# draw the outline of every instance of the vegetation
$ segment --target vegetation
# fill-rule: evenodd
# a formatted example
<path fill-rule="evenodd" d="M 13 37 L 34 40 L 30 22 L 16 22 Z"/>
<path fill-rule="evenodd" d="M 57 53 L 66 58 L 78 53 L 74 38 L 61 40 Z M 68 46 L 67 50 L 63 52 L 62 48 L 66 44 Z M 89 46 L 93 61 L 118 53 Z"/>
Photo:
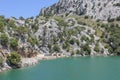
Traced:
<path fill-rule="evenodd" d="M 111 25 L 109 31 L 110 29 L 110 33 L 109 44 L 113 52 L 119 54 L 120 52 L 119 53 L 120 45 L 120 35 L 119 37 L 120 33 L 120 27 L 117 25 Z"/>
<path fill-rule="evenodd" d="M 3 65 L 4 60 L 3 57 L 0 56 L 0 67 L 4 66 Z"/>
<path fill-rule="evenodd" d="M 59 45 L 57 44 L 56 43 L 53 47 L 54 52 L 60 52 L 61 50 Z"/>
<path fill-rule="evenodd" d="M 8 45 L 8 36 L 4 33 L 3 32 L 0 36 L 1 45 L 6 46 Z"/>
<path fill-rule="evenodd" d="M 38 40 L 38 39 L 35 38 L 31 36 L 30 38 L 29 36 L 28 43 L 29 41 L 32 46 L 37 45 L 39 45 L 40 44 Z"/>
<path fill-rule="evenodd" d="M 27 28 L 23 26 L 19 26 L 18 28 L 17 26 L 17 32 L 20 34 L 24 34 L 28 32 L 28 29 Z"/>
<path fill-rule="evenodd" d="M 0 32 L 4 32 L 5 27 L 3 22 L 0 22 Z"/>
<path fill-rule="evenodd" d="M 14 49 L 15 51 L 17 48 L 18 44 L 18 40 L 15 38 L 11 38 L 9 44 L 10 42 L 10 47 Z"/>
<path fill-rule="evenodd" d="M 66 27 L 67 25 L 67 21 L 66 23 L 62 17 L 56 17 L 54 18 L 57 22 L 58 20 L 58 26 L 62 26 Z"/>
<path fill-rule="evenodd" d="M 99 52 L 100 50 L 99 45 L 97 43 L 94 49 L 94 51 Z"/>
<path fill-rule="evenodd" d="M 21 56 L 16 52 L 12 52 L 10 56 L 9 55 L 8 60 L 12 66 L 13 65 L 20 67 L 19 66 L 21 62 Z"/>
<path fill-rule="evenodd" d="M 91 51 L 91 49 L 88 44 L 86 44 L 82 47 L 83 51 L 85 51 L 86 56 L 87 55 L 90 55 Z"/>

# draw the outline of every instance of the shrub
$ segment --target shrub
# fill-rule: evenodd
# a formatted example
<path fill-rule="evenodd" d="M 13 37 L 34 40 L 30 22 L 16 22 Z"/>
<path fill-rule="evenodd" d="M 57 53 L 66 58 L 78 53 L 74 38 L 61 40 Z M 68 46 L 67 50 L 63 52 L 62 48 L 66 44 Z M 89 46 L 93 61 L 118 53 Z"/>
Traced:
<path fill-rule="evenodd" d="M 31 27 L 34 32 L 36 32 L 38 30 L 38 26 L 36 24 L 32 24 Z"/>
<path fill-rule="evenodd" d="M 87 41 L 88 39 L 84 34 L 81 38 L 82 42 L 83 40 Z"/>
<path fill-rule="evenodd" d="M 78 39 L 77 38 L 76 43 L 79 47 L 80 43 Z"/>
<path fill-rule="evenodd" d="M 116 19 L 116 21 L 120 21 L 120 17 L 119 15 Z"/>
<path fill-rule="evenodd" d="M 15 29 L 16 28 L 15 23 L 15 21 L 11 20 L 9 20 L 7 25 L 9 26 L 7 27 L 11 27 Z"/>
<path fill-rule="evenodd" d="M 13 52 L 12 51 L 11 56 L 8 57 L 8 61 L 9 61 L 11 65 L 19 66 L 19 65 L 21 62 L 21 57 L 17 52 Z"/>
<path fill-rule="evenodd" d="M 0 22 L 0 32 L 4 32 L 4 29 L 5 27 L 3 22 Z"/>
<path fill-rule="evenodd" d="M 28 42 L 30 42 L 30 43 L 33 47 L 35 44 L 38 45 L 40 44 L 38 40 L 39 39 L 37 39 L 33 37 L 29 37 Z"/>
<path fill-rule="evenodd" d="M 72 38 L 69 42 L 71 45 L 74 45 L 75 41 L 76 40 Z"/>
<path fill-rule="evenodd" d="M 84 16 L 84 19 L 88 19 L 89 17 L 88 16 Z"/>
<path fill-rule="evenodd" d="M 17 28 L 17 32 L 20 34 L 24 34 L 28 32 L 28 29 L 26 27 L 20 26 Z"/>
<path fill-rule="evenodd" d="M 86 55 L 90 55 L 91 51 L 91 50 L 88 44 L 86 44 L 83 46 L 83 50 L 86 52 Z"/>
<path fill-rule="evenodd" d="M 71 56 L 75 55 L 75 51 L 73 49 L 71 52 Z"/>
<path fill-rule="evenodd" d="M 57 22 L 58 20 L 58 26 L 62 26 L 66 27 L 67 25 L 67 21 L 66 23 L 62 17 L 56 17 L 54 18 Z"/>
<path fill-rule="evenodd" d="M 108 18 L 107 21 L 110 22 L 114 22 L 116 20 L 113 18 Z"/>
<path fill-rule="evenodd" d="M 55 44 L 53 48 L 54 51 L 56 52 L 60 52 L 61 50 L 60 51 L 60 46 L 57 44 Z"/>
<path fill-rule="evenodd" d="M 8 42 L 8 36 L 4 33 L 3 32 L 0 36 L 0 40 L 2 45 L 5 46 L 7 46 Z"/>
<path fill-rule="evenodd" d="M 116 50 L 117 55 L 120 55 L 120 45 Z"/>
<path fill-rule="evenodd" d="M 96 45 L 94 49 L 94 51 L 99 52 L 100 50 L 98 45 Z"/>
<path fill-rule="evenodd" d="M 0 66 L 3 66 L 3 62 L 4 60 L 0 55 Z"/>
<path fill-rule="evenodd" d="M 17 49 L 18 44 L 18 40 L 15 38 L 11 38 L 10 41 L 10 47 L 14 49 Z"/>
<path fill-rule="evenodd" d="M 78 48 L 76 51 L 76 54 L 81 54 L 80 50 Z"/>

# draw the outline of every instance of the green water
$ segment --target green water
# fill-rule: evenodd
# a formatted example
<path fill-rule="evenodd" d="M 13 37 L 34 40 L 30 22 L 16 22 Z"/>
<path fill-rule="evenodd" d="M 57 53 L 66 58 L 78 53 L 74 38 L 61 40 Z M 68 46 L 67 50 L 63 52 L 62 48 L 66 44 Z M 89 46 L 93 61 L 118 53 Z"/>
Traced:
<path fill-rule="evenodd" d="M 120 57 L 79 57 L 77 58 L 66 58 L 54 60 L 45 61 L 41 61 L 38 65 L 22 69 L 7 71 L 9 72 L 5 72 L 1 74 L 0 75 L 0 80 L 120 80 Z"/>

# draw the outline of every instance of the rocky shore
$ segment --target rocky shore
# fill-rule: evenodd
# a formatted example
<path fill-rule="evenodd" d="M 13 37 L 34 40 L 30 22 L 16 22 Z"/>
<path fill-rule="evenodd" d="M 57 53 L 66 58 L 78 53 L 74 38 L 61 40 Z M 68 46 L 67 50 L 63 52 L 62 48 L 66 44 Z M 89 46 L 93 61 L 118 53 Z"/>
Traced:
<path fill-rule="evenodd" d="M 36 57 L 28 58 L 22 58 L 21 61 L 22 63 L 21 68 L 35 65 L 41 60 L 48 60 L 60 58 L 67 57 L 62 55 L 63 56 L 55 56 L 57 55 L 53 56 L 55 55 L 47 56 L 46 56 L 42 54 L 38 54 Z M 0 73 L 5 71 L 13 69 L 14 68 L 10 67 L 7 63 L 4 63 L 4 65 L 1 69 L 0 67 Z"/>

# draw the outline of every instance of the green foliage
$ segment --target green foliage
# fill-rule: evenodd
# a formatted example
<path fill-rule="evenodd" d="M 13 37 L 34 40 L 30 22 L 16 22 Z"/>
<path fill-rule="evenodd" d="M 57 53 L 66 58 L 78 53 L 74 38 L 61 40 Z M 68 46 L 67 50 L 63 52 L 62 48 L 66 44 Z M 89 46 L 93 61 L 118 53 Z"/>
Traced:
<path fill-rule="evenodd" d="M 34 44 L 39 45 L 39 43 L 38 39 L 37 39 L 33 37 L 29 37 L 28 41 L 28 43 L 29 41 L 32 46 L 36 45 Z"/>
<path fill-rule="evenodd" d="M 17 28 L 17 32 L 20 34 L 24 34 L 28 32 L 28 29 L 26 27 L 20 26 L 18 27 Z"/>
<path fill-rule="evenodd" d="M 76 51 L 76 54 L 81 54 L 81 52 L 78 48 Z"/>
<path fill-rule="evenodd" d="M 3 22 L 0 21 L 0 32 L 4 32 L 5 27 Z"/>
<path fill-rule="evenodd" d="M 56 43 L 53 47 L 53 51 L 58 52 L 62 51 L 61 50 L 59 45 L 57 44 Z"/>
<path fill-rule="evenodd" d="M 38 26 L 36 24 L 32 24 L 31 27 L 34 32 L 36 32 L 38 30 Z"/>
<path fill-rule="evenodd" d="M 103 31 L 99 29 L 97 29 L 95 33 L 98 37 L 101 37 L 103 33 Z"/>
<path fill-rule="evenodd" d="M 4 17 L 5 16 L 0 16 L 0 32 L 4 32 L 6 21 Z"/>
<path fill-rule="evenodd" d="M 110 22 L 114 22 L 116 20 L 113 18 L 108 18 L 107 21 Z"/>
<path fill-rule="evenodd" d="M 120 17 L 119 15 L 116 19 L 116 21 L 120 21 Z"/>
<path fill-rule="evenodd" d="M 82 48 L 84 52 L 85 50 L 86 54 L 86 55 L 90 55 L 91 51 L 91 49 L 88 44 L 85 44 Z"/>
<path fill-rule="evenodd" d="M 120 45 L 116 50 L 117 55 L 120 55 Z"/>
<path fill-rule="evenodd" d="M 75 39 L 73 38 L 68 42 L 72 45 L 74 45 L 75 41 Z"/>
<path fill-rule="evenodd" d="M 71 56 L 75 55 L 75 51 L 73 49 L 71 52 Z"/>
<path fill-rule="evenodd" d="M 14 30 L 16 28 L 15 23 L 15 21 L 11 20 L 9 20 L 7 24 L 9 26 L 7 27 L 12 27 Z"/>
<path fill-rule="evenodd" d="M 89 40 L 85 35 L 81 37 L 82 42 L 84 39 L 85 41 Z"/>
<path fill-rule="evenodd" d="M 5 46 L 7 46 L 8 42 L 8 36 L 4 33 L 3 32 L 0 36 L 0 40 L 2 45 Z"/>
<path fill-rule="evenodd" d="M 57 22 L 58 20 L 58 26 L 62 26 L 66 27 L 67 25 L 67 21 L 66 23 L 62 17 L 56 17 L 54 18 Z"/>
<path fill-rule="evenodd" d="M 77 38 L 76 43 L 79 47 L 80 45 L 80 43 L 78 39 Z"/>
<path fill-rule="evenodd" d="M 113 49 L 115 52 L 117 50 L 118 52 L 117 48 L 120 47 L 120 27 L 118 25 L 114 25 L 109 28 L 111 28 L 110 31 L 109 43 L 110 45 Z M 112 44 L 111 45 L 111 43 L 112 43 Z"/>
<path fill-rule="evenodd" d="M 12 51 L 11 56 L 8 57 L 8 61 L 9 61 L 11 65 L 16 65 L 17 67 L 20 63 L 21 61 L 21 57 L 17 52 L 13 52 Z"/>
<path fill-rule="evenodd" d="M 90 17 L 88 16 L 84 16 L 84 19 L 88 19 Z"/>
<path fill-rule="evenodd" d="M 18 40 L 15 38 L 11 38 L 9 44 L 10 42 L 10 47 L 14 49 L 17 49 L 18 44 Z"/>
<path fill-rule="evenodd" d="M 0 56 L 0 66 L 3 66 L 4 59 Z"/>
<path fill-rule="evenodd" d="M 94 49 L 97 53 L 98 52 L 100 51 L 99 45 L 97 44 Z"/>

